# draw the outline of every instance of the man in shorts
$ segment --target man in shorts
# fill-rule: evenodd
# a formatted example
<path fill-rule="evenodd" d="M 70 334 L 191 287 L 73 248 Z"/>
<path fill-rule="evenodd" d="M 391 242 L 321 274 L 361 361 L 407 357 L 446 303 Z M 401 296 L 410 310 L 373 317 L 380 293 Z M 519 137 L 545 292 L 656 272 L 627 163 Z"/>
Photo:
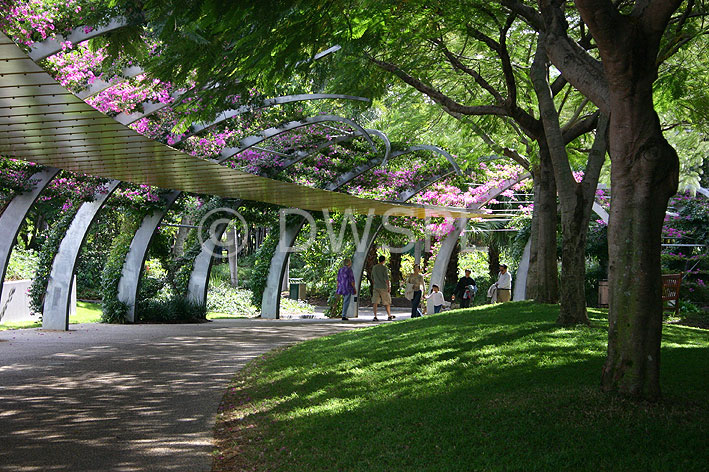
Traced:
<path fill-rule="evenodd" d="M 377 317 L 377 310 L 378 304 L 384 305 L 388 316 L 388 320 L 391 320 L 395 317 L 391 315 L 391 303 L 390 288 L 391 288 L 388 270 L 384 264 L 385 260 L 385 256 L 379 256 L 378 263 L 373 267 L 372 272 L 373 295 L 372 299 L 374 316 L 373 321 L 379 321 Z"/>

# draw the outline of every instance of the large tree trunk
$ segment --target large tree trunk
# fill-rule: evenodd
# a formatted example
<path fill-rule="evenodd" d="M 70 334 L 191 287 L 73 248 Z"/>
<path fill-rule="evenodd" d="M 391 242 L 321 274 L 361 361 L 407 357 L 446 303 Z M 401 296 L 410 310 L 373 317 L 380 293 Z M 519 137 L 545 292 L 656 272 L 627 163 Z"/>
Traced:
<path fill-rule="evenodd" d="M 620 97 L 613 92 L 611 96 L 617 103 L 611 116 L 610 139 L 612 166 L 611 210 L 609 224 L 609 280 L 610 296 L 608 357 L 603 369 L 602 384 L 605 389 L 648 399 L 657 399 L 660 395 L 659 377 L 662 318 L 660 253 L 661 249 L 661 234 L 668 200 L 677 191 L 679 164 L 676 152 L 663 138 L 657 116 L 654 111 L 649 89 L 644 97 L 632 96 Z"/>
<path fill-rule="evenodd" d="M 562 211 L 562 254 L 560 296 L 560 312 L 557 322 L 562 325 L 566 326 L 578 324 L 590 324 L 586 309 L 585 286 L 585 251 L 588 229 L 589 219 L 583 210 L 585 205 L 580 189 L 577 194 L 578 199 L 573 207 Z"/>
<path fill-rule="evenodd" d="M 488 266 L 490 277 L 493 280 L 497 279 L 499 273 L 500 257 L 500 251 L 498 246 L 496 242 L 490 241 L 488 244 Z"/>
<path fill-rule="evenodd" d="M 676 191 L 678 185 L 679 163 L 676 153 L 663 137 L 653 101 L 653 84 L 657 76 L 661 40 L 672 16 L 683 2 L 676 0 L 634 2 L 632 10 L 621 11 L 618 2 L 587 0 L 574 0 L 575 4 L 585 24 L 595 40 L 600 62 L 584 52 L 568 38 L 564 3 L 557 0 L 538 0 L 548 38 L 547 47 L 554 64 L 568 80 L 610 117 L 609 152 L 611 159 L 611 211 L 608 231 L 609 245 L 609 292 L 610 299 L 608 356 L 602 372 L 603 389 L 652 400 L 659 398 L 660 345 L 662 322 L 660 252 L 661 233 L 668 200 Z"/>
<path fill-rule="evenodd" d="M 527 281 L 527 296 L 540 303 L 557 303 L 559 294 L 557 262 L 557 243 L 556 239 L 557 227 L 557 213 L 556 188 L 551 160 L 544 140 L 540 139 L 540 164 L 533 169 L 534 185 L 534 207 L 532 221 L 530 266 Z"/>
<path fill-rule="evenodd" d="M 606 116 L 601 116 L 598 121 L 597 135 L 589 155 L 582 182 L 576 182 L 571 169 L 559 121 L 559 117 L 549 84 L 547 56 L 544 46 L 544 34 L 541 34 L 533 65 L 529 71 L 538 99 L 540 114 L 545 131 L 546 144 L 551 159 L 561 207 L 562 239 L 562 262 L 560 292 L 560 314 L 556 322 L 563 325 L 589 324 L 586 308 L 585 291 L 585 249 L 589 221 L 597 184 L 607 149 L 607 129 L 608 121 Z"/>
<path fill-rule="evenodd" d="M 399 292 L 400 287 L 401 273 L 401 253 L 396 252 L 392 252 L 390 258 L 391 282 L 391 296 L 397 296 Z"/>
<path fill-rule="evenodd" d="M 457 242 L 451 254 L 448 266 L 446 272 L 444 280 L 444 287 L 439 287 L 442 293 L 445 289 L 445 286 L 456 285 L 459 277 L 458 270 L 459 263 L 460 249 L 460 242 Z"/>

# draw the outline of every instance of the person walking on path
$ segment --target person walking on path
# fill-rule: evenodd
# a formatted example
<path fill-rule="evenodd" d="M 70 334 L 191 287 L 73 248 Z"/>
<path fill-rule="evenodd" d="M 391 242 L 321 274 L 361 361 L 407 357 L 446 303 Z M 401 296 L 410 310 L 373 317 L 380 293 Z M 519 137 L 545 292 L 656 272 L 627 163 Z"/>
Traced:
<path fill-rule="evenodd" d="M 460 300 L 460 308 L 468 308 L 477 290 L 475 280 L 469 276 L 472 274 L 470 269 L 466 269 L 464 276 L 460 278 L 456 286 L 453 294 L 451 298 L 452 302 L 456 300 L 456 295 Z"/>
<path fill-rule="evenodd" d="M 372 297 L 374 317 L 372 321 L 379 321 L 377 317 L 377 310 L 378 304 L 384 305 L 388 316 L 388 320 L 395 319 L 391 314 L 391 300 L 390 291 L 391 287 L 388 270 L 384 264 L 385 260 L 385 256 L 379 256 L 378 263 L 372 268 L 373 298 Z"/>
<path fill-rule="evenodd" d="M 347 258 L 343 262 L 343 267 L 339 269 L 337 276 L 337 288 L 336 293 L 343 296 L 342 309 L 342 320 L 348 320 L 347 314 L 352 297 L 356 293 L 355 278 L 351 266 L 352 264 L 351 259 Z"/>
<path fill-rule="evenodd" d="M 503 264 L 499 266 L 500 270 L 498 280 L 495 284 L 497 288 L 497 301 L 501 303 L 508 302 L 511 300 L 511 294 L 512 278 L 511 274 L 507 271 L 507 265 Z"/>
<path fill-rule="evenodd" d="M 432 287 L 432 292 L 426 296 L 426 299 L 429 299 L 431 304 L 432 304 L 434 309 L 434 313 L 438 313 L 440 312 L 445 301 L 443 293 L 439 291 L 439 286 L 434 284 Z"/>
<path fill-rule="evenodd" d="M 416 264 L 413 269 L 413 273 L 410 274 L 406 280 L 407 288 L 407 292 L 412 294 L 411 300 L 412 304 L 411 313 L 412 318 L 421 316 L 419 309 L 421 299 L 425 284 L 423 275 L 420 272 L 420 266 Z"/>

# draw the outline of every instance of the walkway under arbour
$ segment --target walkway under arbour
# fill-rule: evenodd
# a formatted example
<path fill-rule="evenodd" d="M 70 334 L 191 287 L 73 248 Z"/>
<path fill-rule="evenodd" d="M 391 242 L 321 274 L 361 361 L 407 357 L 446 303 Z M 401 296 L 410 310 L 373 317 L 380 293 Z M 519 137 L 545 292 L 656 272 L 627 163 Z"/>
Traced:
<path fill-rule="evenodd" d="M 461 216 L 470 213 L 460 209 L 438 209 L 434 207 L 410 206 L 359 198 L 329 189 L 321 190 L 272 180 L 220 166 L 219 162 L 285 130 L 320 121 L 339 121 L 349 124 L 374 145 L 367 131 L 345 118 L 320 116 L 265 130 L 258 135 L 244 138 L 238 148 L 228 148 L 222 151 L 222 158 L 211 162 L 195 158 L 141 136 L 123 125 L 136 117 L 114 120 L 98 112 L 60 86 L 34 61 L 57 51 L 58 43 L 52 40 L 38 46 L 27 56 L 6 37 L 0 34 L 0 44 L 5 61 L 0 79 L 0 87 L 11 92 L 0 97 L 1 121 L 0 151 L 6 156 L 111 179 L 108 192 L 81 206 L 68 232 L 62 240 L 52 266 L 43 311 L 43 326 L 52 329 L 67 329 L 71 281 L 80 249 L 90 226 L 113 190 L 123 181 L 174 189 L 167 206 L 179 195 L 179 190 L 235 198 L 246 198 L 312 210 L 327 208 L 334 210 L 352 209 L 357 212 L 382 214 L 389 211 L 402 215 L 423 217 L 447 214 Z M 0 246 L 0 284 L 17 231 L 36 198 L 56 174 L 56 169 L 47 169 L 32 192 L 15 197 L 11 203 L 12 211 L 2 212 L 3 224 L 10 228 Z M 151 238 L 162 218 L 151 215 L 145 230 L 141 224 L 139 249 L 126 257 L 118 293 L 119 300 L 133 307 L 144 259 Z M 192 270 L 188 297 L 201 301 L 205 300 L 210 257 L 204 271 Z M 307 97 L 299 95 L 266 100 L 269 106 L 287 100 L 298 101 Z M 334 95 L 327 98 L 363 99 L 359 97 Z M 444 152 L 456 171 L 461 172 L 450 155 Z M 355 178 L 359 170 L 354 169 L 347 174 L 347 179 Z M 311 99 L 327 97 L 316 94 L 307 96 Z M 387 160 L 389 145 L 382 162 Z M 87 33 L 74 32 L 85 37 Z"/>
<path fill-rule="evenodd" d="M 59 471 L 184 471 L 197 472 L 210 470 L 213 428 L 218 405 L 230 378 L 249 361 L 276 347 L 371 324 L 362 320 L 346 323 L 335 321 L 218 320 L 210 323 L 186 325 L 73 325 L 69 333 L 34 330 L 0 331 L 0 472 Z"/>

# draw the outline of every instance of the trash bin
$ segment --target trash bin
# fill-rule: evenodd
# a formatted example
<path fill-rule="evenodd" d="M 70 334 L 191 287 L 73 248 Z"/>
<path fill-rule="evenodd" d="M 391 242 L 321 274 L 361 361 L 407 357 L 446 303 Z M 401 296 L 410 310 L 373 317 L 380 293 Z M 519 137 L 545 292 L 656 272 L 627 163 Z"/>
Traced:
<path fill-rule="evenodd" d="M 289 298 L 293 300 L 300 300 L 305 299 L 306 293 L 306 284 L 302 283 L 302 279 L 290 279 Z"/>
<path fill-rule="evenodd" d="M 608 280 L 598 280 L 598 306 L 604 308 L 609 306 L 609 291 Z"/>

